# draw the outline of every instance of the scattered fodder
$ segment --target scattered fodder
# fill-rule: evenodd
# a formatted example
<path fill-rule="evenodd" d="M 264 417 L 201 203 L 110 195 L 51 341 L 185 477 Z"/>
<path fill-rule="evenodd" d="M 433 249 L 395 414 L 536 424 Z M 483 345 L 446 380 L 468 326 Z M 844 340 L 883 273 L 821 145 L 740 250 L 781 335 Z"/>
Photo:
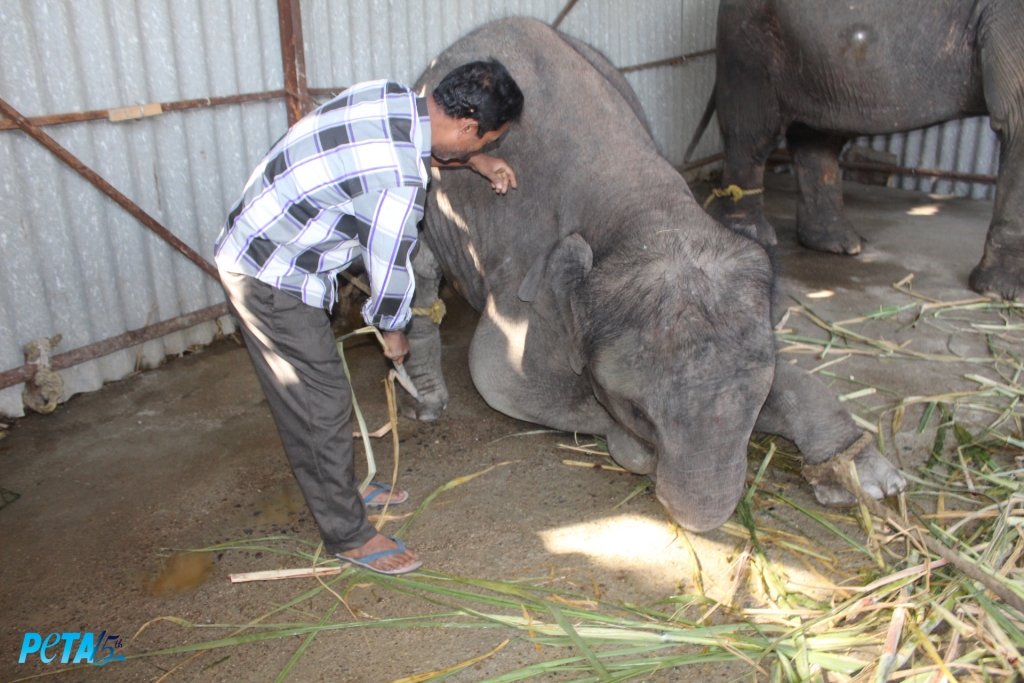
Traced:
<path fill-rule="evenodd" d="M 673 668 L 729 662 L 746 663 L 755 681 L 1008 681 L 1023 675 L 1024 624 L 1022 575 L 1024 503 L 1020 400 L 1022 364 L 1017 346 L 1024 338 L 1024 305 L 980 299 L 944 303 L 909 291 L 909 279 L 896 284 L 897 291 L 916 299 L 833 324 L 800 302 L 788 311 L 777 332 L 784 353 L 815 354 L 822 362 L 812 372 L 855 387 L 842 397 L 885 453 L 885 434 L 936 429 L 925 463 L 905 471 L 912 488 L 883 506 L 866 501 L 851 511 L 831 511 L 800 502 L 780 472 L 799 476 L 803 464 L 792 446 L 773 436 L 752 439 L 748 453 L 752 464 L 747 492 L 724 531 L 740 545 L 724 595 L 707 595 L 701 562 L 685 531 L 677 535 L 691 557 L 692 588 L 647 606 L 607 600 L 596 584 L 557 582 L 554 573 L 495 581 L 425 570 L 399 577 L 379 575 L 322 558 L 316 545 L 290 537 L 271 537 L 221 544 L 196 551 L 257 550 L 278 554 L 286 566 L 336 567 L 339 572 L 248 623 L 203 624 L 168 616 L 161 620 L 216 637 L 132 656 L 185 655 L 192 657 L 242 644 L 301 636 L 303 641 L 277 680 L 282 681 L 318 635 L 333 631 L 384 629 L 495 629 L 494 649 L 461 663 L 405 679 L 404 683 L 439 681 L 497 654 L 510 638 L 530 642 L 539 650 L 536 662 L 485 679 L 503 683 L 553 675 L 557 680 L 616 681 L 643 679 Z M 977 372 L 949 373 L 969 388 L 930 396 L 903 396 L 892 388 L 868 384 L 835 374 L 837 366 L 854 355 L 942 364 L 974 363 Z M 897 343 L 853 329 L 863 323 L 891 322 L 894 333 L 926 325 L 957 334 L 980 335 L 989 354 L 975 357 L 912 350 L 910 341 Z M 390 590 L 425 606 L 419 615 L 381 618 L 350 607 L 346 599 L 358 585 Z M 430 495 L 395 535 L 401 537 L 437 496 L 494 468 L 451 481 Z M 566 445 L 567 449 L 608 470 L 605 443 Z M 809 321 L 826 336 L 800 335 L 784 328 L 794 315 Z M 315 616 L 296 606 L 327 591 L 332 607 Z M 802 567 L 819 579 L 812 588 L 799 584 L 791 568 Z M 617 508 L 643 492 L 650 483 L 645 477 Z M 910 407 L 922 410 L 916 424 L 903 424 Z M 139 645 L 151 621 L 136 634 Z"/>

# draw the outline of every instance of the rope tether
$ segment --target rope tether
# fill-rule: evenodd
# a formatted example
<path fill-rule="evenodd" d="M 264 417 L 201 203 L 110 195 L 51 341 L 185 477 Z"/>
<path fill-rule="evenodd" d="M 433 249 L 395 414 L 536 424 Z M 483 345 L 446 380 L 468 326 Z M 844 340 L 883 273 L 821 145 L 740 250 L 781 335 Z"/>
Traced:
<path fill-rule="evenodd" d="M 444 303 L 441 299 L 436 299 L 430 307 L 412 307 L 411 310 L 412 315 L 417 316 L 429 317 L 435 324 L 440 325 L 446 313 L 446 307 Z"/>
<path fill-rule="evenodd" d="M 705 201 L 704 206 L 706 209 L 715 199 L 722 198 L 731 198 L 733 202 L 737 202 L 745 196 L 760 194 L 764 191 L 763 187 L 755 189 L 745 190 L 736 185 L 730 185 L 724 188 L 715 188 Z"/>

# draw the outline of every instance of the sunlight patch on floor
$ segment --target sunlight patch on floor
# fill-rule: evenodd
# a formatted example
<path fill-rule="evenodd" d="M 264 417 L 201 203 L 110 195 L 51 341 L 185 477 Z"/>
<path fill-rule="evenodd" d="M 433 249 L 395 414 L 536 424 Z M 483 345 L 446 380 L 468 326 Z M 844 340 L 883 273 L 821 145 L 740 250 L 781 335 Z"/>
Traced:
<path fill-rule="evenodd" d="M 635 577 L 673 577 L 679 592 L 695 592 L 691 558 L 686 544 L 678 537 L 676 527 L 666 520 L 658 520 L 635 514 L 623 514 L 612 517 L 560 527 L 538 532 L 547 552 L 558 555 L 583 555 L 604 568 L 633 573 Z M 746 540 L 715 532 L 709 534 L 687 534 L 701 567 L 702 581 L 706 594 L 713 599 L 728 599 L 735 581 L 738 562 Z M 779 557 L 777 553 L 769 553 L 776 572 L 782 575 L 790 588 L 822 598 L 826 594 L 821 590 L 829 580 L 812 572 L 789 556 Z M 751 605 L 760 605 L 763 600 L 763 589 L 753 584 L 749 566 L 744 572 L 736 597 L 738 602 L 746 602 L 743 596 L 749 592 L 753 594 Z"/>
<path fill-rule="evenodd" d="M 935 215 L 939 212 L 940 208 L 938 204 L 931 204 L 929 205 L 924 205 L 915 207 L 907 211 L 907 215 L 914 216 L 931 216 Z"/>
<path fill-rule="evenodd" d="M 666 520 L 656 520 L 635 514 L 622 514 L 613 517 L 560 527 L 538 532 L 547 551 L 556 554 L 581 554 L 608 568 L 638 571 L 657 568 L 676 567 L 681 571 L 689 572 L 690 557 L 685 545 L 678 539 L 675 528 Z M 723 545 L 719 547 L 723 554 L 732 549 Z"/>

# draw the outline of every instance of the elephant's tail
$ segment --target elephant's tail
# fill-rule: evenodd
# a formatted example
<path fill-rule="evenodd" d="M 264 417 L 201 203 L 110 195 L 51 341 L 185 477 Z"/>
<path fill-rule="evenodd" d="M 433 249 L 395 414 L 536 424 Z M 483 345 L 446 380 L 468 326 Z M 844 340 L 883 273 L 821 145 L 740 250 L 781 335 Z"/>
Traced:
<path fill-rule="evenodd" d="M 713 88 L 702 117 L 699 122 L 696 130 L 691 140 L 684 156 L 684 164 L 689 162 L 693 153 L 700 141 L 710 122 L 710 120 L 716 109 L 715 96 L 715 89 Z"/>

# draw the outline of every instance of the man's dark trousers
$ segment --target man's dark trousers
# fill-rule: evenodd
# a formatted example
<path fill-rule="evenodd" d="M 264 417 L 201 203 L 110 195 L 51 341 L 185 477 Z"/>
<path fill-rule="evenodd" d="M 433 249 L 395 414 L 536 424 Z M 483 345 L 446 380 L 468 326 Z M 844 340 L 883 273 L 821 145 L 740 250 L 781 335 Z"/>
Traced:
<path fill-rule="evenodd" d="M 241 325 L 241 331 L 274 418 L 291 467 L 320 531 L 326 553 L 333 554 L 362 546 L 377 533 L 369 522 L 354 472 L 351 418 L 351 388 L 345 376 L 327 314 L 323 309 L 307 305 L 297 297 L 251 277 L 222 271 L 220 275 L 232 310 Z"/>

